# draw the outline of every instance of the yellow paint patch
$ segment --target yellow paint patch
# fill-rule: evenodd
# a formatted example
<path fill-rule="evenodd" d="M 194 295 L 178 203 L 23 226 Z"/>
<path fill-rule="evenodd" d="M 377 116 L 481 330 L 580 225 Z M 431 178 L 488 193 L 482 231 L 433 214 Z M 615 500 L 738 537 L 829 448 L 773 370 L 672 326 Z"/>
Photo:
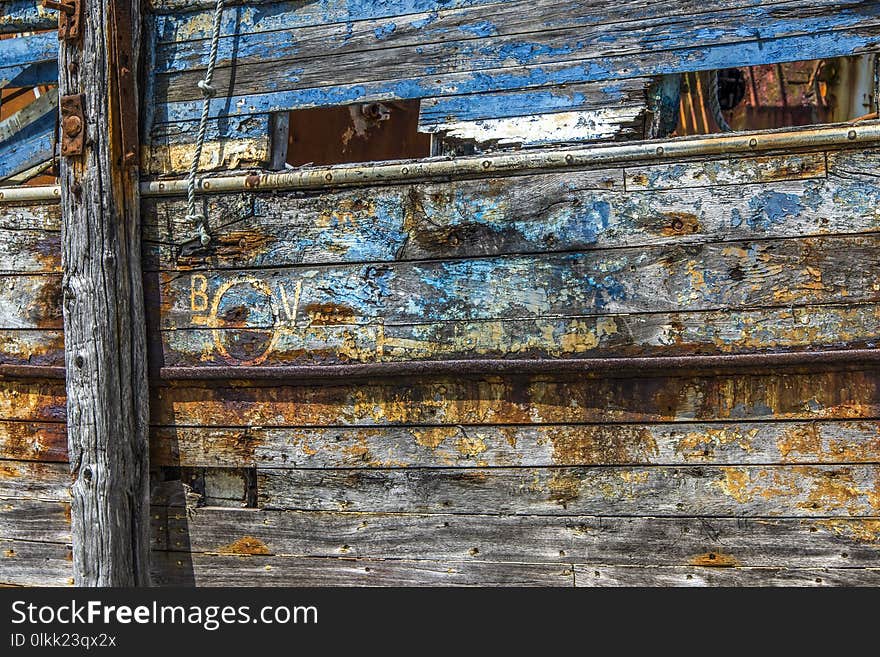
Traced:
<path fill-rule="evenodd" d="M 754 494 L 751 488 L 751 481 L 748 472 L 742 469 L 731 467 L 726 467 L 721 469 L 724 475 L 724 479 L 715 483 L 723 493 L 734 499 L 740 503 L 747 503 L 752 500 Z"/>
<path fill-rule="evenodd" d="M 860 542 L 873 543 L 880 541 L 880 520 L 876 519 L 839 519 L 832 518 L 817 520 L 815 524 L 832 531 L 839 536 L 852 539 Z"/>

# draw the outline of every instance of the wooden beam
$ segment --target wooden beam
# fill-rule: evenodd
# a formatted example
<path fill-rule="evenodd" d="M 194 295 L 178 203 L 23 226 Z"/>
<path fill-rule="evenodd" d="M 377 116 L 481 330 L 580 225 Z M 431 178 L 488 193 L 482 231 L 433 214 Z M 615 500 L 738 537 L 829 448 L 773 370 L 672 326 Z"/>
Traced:
<path fill-rule="evenodd" d="M 128 586 L 149 584 L 148 547 L 149 543 L 146 346 L 140 260 L 140 225 L 136 157 L 123 166 L 123 124 L 136 123 L 137 107 L 119 111 L 120 71 L 127 67 L 137 81 L 137 55 L 140 39 L 139 1 L 135 0 L 94 0 L 84 8 L 82 34 L 78 42 L 62 41 L 59 63 L 61 95 L 82 94 L 85 137 L 83 154 L 61 159 L 61 174 L 63 283 L 69 452 L 72 472 L 72 522 L 75 583 L 80 586 Z M 128 20 L 131 28 L 124 44 L 114 42 L 114 13 L 116 25 Z"/>

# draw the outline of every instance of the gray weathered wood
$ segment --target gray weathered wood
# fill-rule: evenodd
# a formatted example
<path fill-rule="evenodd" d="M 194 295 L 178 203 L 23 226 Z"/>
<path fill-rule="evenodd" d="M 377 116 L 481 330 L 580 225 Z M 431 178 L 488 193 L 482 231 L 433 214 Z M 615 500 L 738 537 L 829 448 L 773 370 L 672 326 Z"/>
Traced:
<path fill-rule="evenodd" d="M 70 484 L 69 470 L 66 463 L 51 463 L 32 461 L 22 461 L 0 460 L 0 498 L 46 500 L 67 502 L 70 498 L 69 488 Z"/>
<path fill-rule="evenodd" d="M 876 420 L 846 421 L 666 424 L 618 424 L 503 426 L 318 427 L 248 428 L 157 427 L 151 433 L 151 462 L 159 466 L 294 468 L 384 468 L 627 465 L 822 463 L 844 463 L 875 462 L 880 454 L 880 423 Z M 0 452 L 3 448 L 4 425 L 0 424 Z"/>
<path fill-rule="evenodd" d="M 140 34 L 140 2 L 127 0 L 104 0 L 85 5 L 82 43 L 62 42 L 59 63 L 61 94 L 84 93 L 86 146 L 83 156 L 61 159 L 62 249 L 64 268 L 64 313 L 70 467 L 74 477 L 72 510 L 75 577 L 78 586 L 128 586 L 149 583 L 149 550 L 146 347 L 140 261 L 140 228 L 137 165 L 124 170 L 120 112 L 117 105 L 117 76 L 121 66 L 113 52 L 112 13 L 131 16 L 130 68 L 136 81 Z M 137 123 L 137 107 L 123 120 Z"/>
<path fill-rule="evenodd" d="M 24 541 L 0 539 L 0 585 L 15 586 L 70 586 L 74 584 L 72 559 L 70 546 L 62 543 L 49 543 L 34 541 Z"/>
<path fill-rule="evenodd" d="M 0 498 L 0 539 L 47 542 L 56 542 L 71 543 L 70 521 L 70 502 L 62 502 L 42 500 Z"/>
<path fill-rule="evenodd" d="M 295 556 L 495 561 L 535 563 L 597 563 L 631 565 L 679 565 L 734 562 L 743 566 L 832 567 L 876 567 L 880 552 L 880 521 L 876 518 L 681 518 L 558 516 L 440 515 L 269 511 L 199 508 L 191 509 L 153 507 L 154 526 L 165 530 L 154 532 L 156 549 L 227 554 L 262 554 Z"/>
<path fill-rule="evenodd" d="M 636 586 L 666 586 L 689 587 L 709 586 L 738 587 L 799 587 L 844 586 L 875 587 L 880 586 L 880 568 L 760 568 L 677 566 L 668 567 L 646 566 L 609 566 L 605 565 L 587 566 L 575 565 L 575 585 L 579 587 Z"/>
<path fill-rule="evenodd" d="M 280 509 L 367 512 L 475 513 L 645 516 L 880 516 L 880 496 L 875 488 L 880 477 L 880 466 L 860 464 L 835 466 L 720 466 L 651 467 L 631 466 L 574 468 L 486 468 L 312 470 L 257 470 L 258 503 L 261 508 Z"/>
<path fill-rule="evenodd" d="M 532 564 L 450 561 L 367 560 L 340 558 L 306 558 L 189 554 L 170 552 L 153 552 L 153 582 L 162 586 L 421 586 L 574 586 L 573 569 L 565 564 Z"/>

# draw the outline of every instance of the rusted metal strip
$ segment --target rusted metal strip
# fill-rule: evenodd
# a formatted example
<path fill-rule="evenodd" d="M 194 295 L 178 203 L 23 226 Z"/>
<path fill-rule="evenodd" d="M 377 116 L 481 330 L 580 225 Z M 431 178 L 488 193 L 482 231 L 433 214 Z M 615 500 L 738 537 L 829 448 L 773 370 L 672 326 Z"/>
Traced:
<path fill-rule="evenodd" d="M 697 156 L 747 155 L 759 152 L 849 147 L 880 141 L 880 120 L 794 129 L 718 134 L 705 136 L 646 141 L 572 149 L 543 149 L 460 158 L 430 159 L 369 166 L 356 165 L 306 168 L 294 172 L 278 173 L 255 173 L 202 179 L 200 193 L 216 193 L 334 188 L 363 185 L 390 184 L 439 179 L 511 175 L 558 170 L 569 170 L 638 162 L 655 162 Z M 0 189 L 0 202 L 34 202 L 58 200 L 57 186 L 21 187 Z M 145 197 L 186 195 L 188 181 L 184 179 L 145 182 L 141 183 L 141 195 Z"/>
<path fill-rule="evenodd" d="M 633 357 L 581 359 L 490 359 L 431 361 L 414 361 L 358 364 L 261 367 L 224 366 L 212 367 L 165 367 L 160 370 L 160 378 L 167 380 L 206 380 L 239 379 L 258 380 L 337 379 L 359 377 L 510 374 L 594 373 L 603 375 L 634 374 L 680 370 L 696 370 L 759 367 L 787 367 L 829 365 L 867 365 L 880 362 L 880 349 L 856 349 L 850 350 L 800 351 L 795 352 L 655 357 Z"/>
<path fill-rule="evenodd" d="M 604 375 L 631 375 L 646 372 L 760 367 L 838 366 L 842 365 L 871 366 L 880 362 L 880 349 L 854 349 L 849 350 L 797 351 L 793 352 L 709 355 L 567 359 L 482 359 L 431 361 L 411 361 L 378 363 L 260 367 L 237 366 L 195 367 L 162 367 L 159 372 L 160 378 L 167 381 L 235 380 L 310 380 L 351 378 L 356 377 L 514 374 L 592 373 Z M 0 378 L 65 379 L 65 368 L 58 366 L 43 366 L 0 364 Z"/>

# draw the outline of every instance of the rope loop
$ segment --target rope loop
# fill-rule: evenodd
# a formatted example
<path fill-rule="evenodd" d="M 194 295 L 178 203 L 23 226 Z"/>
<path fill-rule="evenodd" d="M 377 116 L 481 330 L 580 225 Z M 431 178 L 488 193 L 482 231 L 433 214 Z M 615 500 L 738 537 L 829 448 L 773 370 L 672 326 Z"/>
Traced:
<path fill-rule="evenodd" d="M 187 191 L 188 209 L 187 220 L 193 223 L 198 233 L 201 244 L 205 247 L 210 243 L 211 239 L 208 227 L 207 217 L 197 211 L 196 204 L 197 173 L 206 136 L 210 107 L 210 99 L 217 95 L 217 89 L 211 85 L 218 54 L 221 23 L 225 0 L 217 0 L 213 20 L 210 50 L 208 64 L 204 80 L 200 80 L 197 85 L 202 92 L 204 98 L 195 149 L 189 172 L 187 183 Z"/>

